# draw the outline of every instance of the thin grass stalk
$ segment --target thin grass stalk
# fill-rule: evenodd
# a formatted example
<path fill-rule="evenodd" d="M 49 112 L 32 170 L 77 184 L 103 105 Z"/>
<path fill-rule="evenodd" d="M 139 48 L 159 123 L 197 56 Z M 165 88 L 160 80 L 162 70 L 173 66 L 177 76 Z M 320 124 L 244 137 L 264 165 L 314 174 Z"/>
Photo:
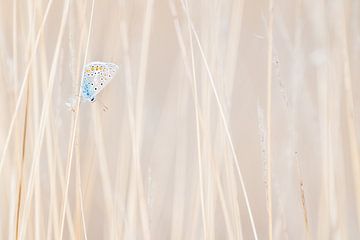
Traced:
<path fill-rule="evenodd" d="M 80 206 L 80 210 L 82 227 L 84 239 L 87 240 L 88 238 L 87 236 L 86 223 L 84 210 L 83 197 L 82 186 L 81 179 L 80 164 L 80 160 L 76 161 L 76 175 L 78 179 L 78 190 Z M 79 160 L 79 157 L 78 158 Z"/>
<path fill-rule="evenodd" d="M 77 219 L 76 228 L 76 233 L 77 238 L 81 238 L 81 231 L 85 240 L 87 240 L 87 233 L 85 216 L 84 209 L 83 196 L 80 158 L 81 160 L 79 138 L 80 134 L 80 128 L 76 128 L 76 133 L 75 147 L 76 157 L 75 161 L 76 167 L 76 192 L 78 193 L 76 199 L 77 202 L 76 207 L 76 221 Z M 71 67 L 72 78 L 77 81 L 73 81 L 74 96 L 76 93 L 77 88 L 79 84 L 76 78 L 81 75 L 80 71 L 82 70 L 81 51 L 78 51 L 77 56 L 76 55 L 73 36 L 74 37 L 73 31 L 75 30 L 76 22 L 75 20 L 77 15 L 73 14 L 69 20 L 69 46 L 71 61 Z M 75 4 L 80 4 L 78 0 L 74 4 L 72 13 L 77 13 L 79 17 L 79 23 L 82 19 L 84 23 L 86 19 L 85 13 L 81 11 L 82 7 Z M 86 29 L 84 27 L 80 34 L 79 49 L 83 49 L 82 48 L 84 42 Z"/>
<path fill-rule="evenodd" d="M 135 105 L 136 109 L 135 121 L 136 127 L 135 131 L 136 137 L 136 152 L 135 162 L 136 180 L 138 195 L 139 206 L 140 210 L 140 214 L 143 231 L 143 235 L 144 239 L 150 239 L 150 234 L 149 217 L 145 199 L 144 195 L 144 191 L 140 159 L 140 151 L 142 148 L 142 135 L 139 133 L 142 133 L 143 115 L 144 100 L 145 92 L 144 94 L 146 80 L 147 66 L 149 47 L 152 22 L 154 7 L 154 0 L 148 0 L 146 6 L 144 21 L 142 32 L 142 37 L 140 58 L 139 67 L 139 76 L 137 84 L 136 99 Z"/>
<path fill-rule="evenodd" d="M 176 152 L 175 174 L 174 185 L 174 191 L 176 191 L 176 195 L 174 192 L 173 211 L 172 223 L 171 232 L 171 238 L 172 240 L 185 238 L 187 236 L 181 231 L 185 228 L 184 216 L 184 204 L 180 201 L 176 197 L 179 191 L 181 184 L 181 180 L 177 177 L 184 174 L 182 168 L 180 165 L 180 157 L 182 154 L 181 148 L 182 149 L 186 147 L 180 148 Z M 169 3 L 170 12 L 173 17 L 175 31 L 178 42 L 180 49 L 181 55 L 185 70 L 186 77 L 191 80 L 192 76 L 190 66 L 185 45 L 185 41 L 182 32 L 179 18 L 174 1 L 173 0 L 169 0 L 168 5 Z M 179 111 L 182 113 L 185 109 L 185 105 L 184 101 L 189 98 L 187 96 L 188 95 L 187 91 L 185 92 L 186 96 L 180 94 L 180 93 L 184 91 L 182 86 L 179 91 L 179 95 L 180 97 L 178 105 Z M 180 133 L 184 131 L 179 129 L 177 134 L 180 138 L 181 134 Z M 182 119 L 180 113 L 179 114 L 178 118 Z M 178 144 L 182 143 L 180 139 Z M 180 99 L 183 100 L 180 104 Z M 179 120 L 180 123 L 184 121 Z"/>
<path fill-rule="evenodd" d="M 233 1 L 231 8 L 231 15 L 229 25 L 229 31 L 225 56 L 224 59 L 225 64 L 224 68 L 223 79 L 226 81 L 223 81 L 224 105 L 224 109 L 225 115 L 229 120 L 232 94 L 234 87 L 235 76 L 239 55 L 241 31 L 242 31 L 242 21 L 243 17 L 244 1 L 240 0 L 241 1 Z M 239 203 L 237 197 L 237 191 L 233 169 L 230 158 L 227 151 L 225 149 L 226 159 L 226 172 L 227 170 L 226 179 L 226 186 L 234 190 L 229 190 L 230 205 L 232 210 L 230 213 L 232 218 L 233 230 L 233 236 L 229 235 L 230 238 L 243 239 L 242 223 L 239 210 Z M 219 124 L 219 131 L 221 142 L 221 146 L 226 146 L 224 131 L 221 121 Z M 220 183 L 218 187 L 222 187 Z M 224 204 L 223 208 L 227 206 Z"/>
<path fill-rule="evenodd" d="M 198 223 L 199 222 L 198 218 L 200 218 L 201 210 L 200 194 L 194 194 L 191 200 L 190 199 L 191 203 L 190 206 L 192 206 L 191 211 L 189 212 L 193 213 L 189 216 L 191 216 L 189 225 L 190 231 L 187 232 L 189 232 L 185 239 L 191 239 L 195 240 L 199 238 L 198 230 L 199 232 Z M 196 191 L 195 192 L 199 189 L 199 185 L 198 181 L 194 187 L 193 185 L 192 191 Z"/>
<path fill-rule="evenodd" d="M 17 10 L 18 6 L 17 5 L 17 0 L 13 0 L 13 10 L 12 8 L 13 15 L 13 24 L 12 35 L 13 41 L 12 45 L 13 49 L 12 48 L 13 66 L 13 72 L 12 76 L 14 80 L 14 103 L 18 95 L 18 83 L 19 85 L 18 78 L 18 46 L 17 42 L 18 38 L 17 31 L 18 33 Z M 18 121 L 15 125 L 15 133 L 14 140 L 15 146 L 14 150 L 15 158 L 17 161 L 19 166 L 18 169 L 18 174 L 22 174 L 23 170 L 23 159 L 21 155 L 21 149 L 17 146 L 20 146 L 21 138 L 19 123 Z M 14 229 L 15 236 L 17 237 L 18 229 L 19 212 L 20 202 L 17 202 L 17 210 L 15 207 L 15 221 L 16 221 L 15 225 L 16 229 Z M 21 180 L 22 182 L 22 176 L 17 178 L 18 182 L 16 187 L 18 192 L 18 201 L 21 201 L 21 184 L 23 183 L 18 181 Z M 0 174 L 1 172 L 1 161 L 0 163 Z M 11 208 L 8 210 L 11 211 Z M 9 236 L 10 238 L 10 233 Z"/>
<path fill-rule="evenodd" d="M 116 227 L 117 235 L 119 239 L 124 239 L 124 224 L 126 220 L 125 215 L 125 198 L 128 184 L 130 164 L 129 160 L 131 159 L 130 154 L 130 149 L 126 148 L 128 141 L 128 135 L 124 134 L 120 137 L 119 146 L 119 155 L 118 157 L 119 163 L 116 169 L 115 191 L 117 191 L 114 197 L 115 201 L 114 205 L 115 209 Z M 122 121 L 121 132 L 127 132 L 128 128 L 128 124 L 126 121 Z"/>
<path fill-rule="evenodd" d="M 80 154 L 80 150 L 79 139 L 76 140 L 77 143 L 75 147 L 76 147 L 76 160 L 75 162 L 76 166 L 75 171 L 76 169 L 76 191 L 78 194 L 76 199 L 77 199 L 80 209 L 78 210 L 80 213 L 80 219 L 79 219 L 81 227 L 80 226 L 77 232 L 78 232 L 78 238 L 82 238 L 79 235 L 82 231 L 84 239 L 87 240 L 87 232 L 85 216 L 84 209 L 83 197 L 82 184 L 81 177 Z M 76 127 L 77 131 L 76 136 L 80 136 L 80 129 Z M 81 74 L 75 74 L 78 76 Z"/>
<path fill-rule="evenodd" d="M 170 240 L 178 240 L 183 239 L 184 219 L 184 209 L 185 203 L 181 199 L 185 194 L 185 182 L 186 180 L 185 175 L 186 171 L 185 171 L 187 164 L 181 160 L 186 159 L 187 148 L 186 143 L 186 138 L 182 133 L 186 131 L 187 123 L 184 121 L 185 119 L 188 102 L 188 91 L 184 91 L 188 85 L 180 81 L 178 86 L 177 109 L 177 117 L 176 126 L 178 126 L 176 132 L 176 137 L 177 141 L 176 146 L 176 153 L 174 167 L 174 181 L 172 211 L 171 235 Z"/>
<path fill-rule="evenodd" d="M 130 170 L 126 180 L 127 184 L 126 194 L 124 219 L 121 225 L 121 230 L 123 239 L 130 239 L 136 234 L 135 230 L 136 226 L 136 200 L 137 196 L 136 177 L 136 167 L 138 155 L 138 148 L 136 135 L 135 110 L 135 102 L 133 88 L 134 90 L 133 82 L 132 71 L 129 53 L 130 52 L 129 45 L 129 41 L 130 41 L 128 33 L 129 31 L 129 21 L 125 17 L 121 22 L 120 27 L 123 51 L 124 53 L 124 74 L 125 80 L 127 109 L 128 115 L 127 113 L 129 128 L 129 132 L 131 141 L 130 148 L 131 146 L 130 153 L 131 157 L 130 159 L 129 168 Z M 124 8 L 126 4 L 122 3 Z"/>
<path fill-rule="evenodd" d="M 58 210 L 56 198 L 57 194 L 56 193 L 56 170 L 57 172 L 56 164 L 52 163 L 58 161 L 58 157 L 53 149 L 55 144 L 52 143 L 51 129 L 54 129 L 49 125 L 53 125 L 51 124 L 50 123 L 47 127 L 46 132 L 46 147 L 48 155 L 47 155 L 49 160 L 48 165 L 48 173 L 50 178 L 49 183 L 50 187 L 49 196 L 50 194 L 49 201 L 48 224 L 46 238 L 48 240 L 53 239 L 54 235 L 57 236 L 58 231 L 59 230 L 55 227 L 58 226 Z M 51 119 L 50 122 L 52 122 Z"/>
<path fill-rule="evenodd" d="M 301 45 L 301 39 L 303 35 L 303 22 L 302 18 L 303 10 L 303 0 L 297 0 L 296 3 L 295 24 L 296 24 L 295 36 L 294 49 L 295 57 L 301 60 L 296 60 L 295 64 L 303 64 L 303 57 Z M 306 204 L 305 195 L 303 175 L 301 169 L 300 162 L 300 158 L 297 151 L 295 151 L 295 159 L 296 169 L 298 174 L 299 184 L 300 199 L 303 215 L 306 237 L 307 239 L 311 239 L 311 233 L 309 223 L 309 219 L 308 212 Z M 291 123 L 292 125 L 297 122 L 297 118 L 296 113 L 297 115 L 296 107 L 298 107 L 298 93 L 294 91 L 293 96 L 293 109 Z M 297 146 L 298 142 L 298 135 L 296 129 L 292 129 L 296 146 Z M 304 76 L 299 73 L 295 73 L 295 77 L 294 81 L 301 81 Z M 299 85 L 295 82 L 293 89 L 297 90 L 299 89 Z M 298 77 L 300 74 L 301 78 L 299 80 Z"/>
<path fill-rule="evenodd" d="M 26 104 L 30 106 L 30 110 L 32 117 L 31 119 L 33 123 L 30 129 L 33 133 L 28 135 L 35 135 L 34 133 L 38 132 L 39 114 L 38 103 L 39 93 L 38 89 L 40 76 L 37 65 L 33 65 L 31 73 L 31 78 L 28 83 L 29 93 L 31 93 L 31 97 L 27 96 L 27 102 Z M 35 188 L 34 201 L 34 235 L 34 239 L 44 239 L 45 237 L 44 219 L 43 212 L 43 208 L 40 207 L 43 206 L 41 194 L 42 195 L 40 180 L 40 174 L 38 174 L 35 179 L 34 190 Z M 42 92 L 46 92 L 44 81 L 48 75 L 41 75 L 43 81 L 42 85 L 43 87 Z M 31 42 L 30 46 L 34 44 L 35 40 L 34 34 L 30 34 L 31 37 L 30 42 Z M 27 143 L 29 149 L 33 149 L 32 144 Z M 35 17 L 35 12 L 36 6 L 31 7 L 34 9 L 34 13 L 31 15 Z M 44 44 L 42 43 L 40 47 L 42 49 L 44 49 Z M 30 24 L 33 29 L 35 24 Z M 31 155 L 32 151 L 27 154 Z M 29 8 L 29 15 L 30 13 L 30 6 Z M 30 20 L 35 21 L 36 20 Z"/>
<path fill-rule="evenodd" d="M 16 200 L 18 196 L 17 185 L 17 176 L 14 174 L 12 174 L 10 181 L 10 194 L 9 192 L 10 197 L 11 201 L 10 199 L 9 210 L 9 218 L 8 233 L 7 235 L 8 239 L 16 239 L 16 218 L 17 220 L 16 213 L 16 208 L 17 210 L 16 202 L 17 204 Z M 7 232 L 3 231 L 5 235 L 5 233 Z"/>
<path fill-rule="evenodd" d="M 126 94 L 128 115 L 129 129 L 131 141 L 131 151 L 133 160 L 130 164 L 130 172 L 128 176 L 128 184 L 127 201 L 126 205 L 127 213 L 125 213 L 125 218 L 128 221 L 124 221 L 122 228 L 124 229 L 123 238 L 126 239 L 130 239 L 132 235 L 135 227 L 134 225 L 135 219 L 135 204 L 134 204 L 136 197 L 136 186 L 133 185 L 135 184 L 136 166 L 135 159 L 137 155 L 137 150 L 135 126 L 135 112 L 132 81 L 131 66 L 129 54 L 129 47 L 128 28 L 127 23 L 124 19 L 120 24 L 120 28 L 123 46 L 124 56 L 124 74 L 126 81 L 125 88 L 126 86 Z"/>
<path fill-rule="evenodd" d="M 240 40 L 242 28 L 243 15 L 244 7 L 244 0 L 237 1 L 233 1 L 232 6 L 231 16 L 229 25 L 230 25 L 229 35 L 227 43 L 226 56 L 225 54 L 224 79 L 229 82 L 227 90 L 228 94 L 233 88 L 233 83 L 235 79 L 235 75 L 239 56 Z M 226 81 L 223 82 L 226 83 Z M 227 100 L 230 101 L 230 99 Z"/>
<path fill-rule="evenodd" d="M 268 11 L 269 15 L 268 30 L 268 43 L 267 76 L 267 192 L 268 224 L 268 229 L 269 233 L 268 236 L 269 240 L 272 240 L 273 235 L 272 230 L 273 232 L 273 225 L 272 221 L 273 217 L 272 202 L 272 156 L 271 151 L 272 153 L 272 148 L 271 135 L 272 137 L 271 129 L 272 95 L 272 61 L 273 55 L 272 57 L 273 45 L 273 0 L 269 0 L 269 4 Z"/>
<path fill-rule="evenodd" d="M 56 228 L 53 228 L 54 222 L 52 213 L 56 213 L 56 216 L 58 211 L 57 204 L 53 204 L 55 200 L 56 196 L 55 188 L 56 169 L 54 162 L 56 162 L 58 158 L 56 154 L 54 148 L 58 146 L 57 144 L 53 144 L 53 139 L 57 138 L 56 132 L 52 126 L 53 124 L 53 113 L 50 108 L 49 117 L 49 122 L 46 126 L 45 133 L 45 147 L 47 155 L 48 162 L 48 166 L 49 186 L 50 189 L 49 194 L 49 199 L 50 199 L 47 219 L 48 221 L 46 232 L 44 239 L 52 239 L 51 235 L 52 231 L 56 231 Z M 44 39 L 42 37 L 40 48 L 40 52 L 39 61 L 41 66 L 41 72 L 39 77 L 34 77 L 32 87 L 33 98 L 32 103 L 33 109 L 34 123 L 39 123 L 39 113 L 40 99 L 39 101 L 40 93 L 45 94 L 47 85 L 46 79 L 49 74 L 49 71 L 47 67 L 46 50 L 45 48 L 46 46 Z M 34 125 L 34 128 L 37 133 L 39 126 Z M 38 87 L 40 84 L 42 87 L 40 90 Z M 38 8 L 42 8 L 39 5 Z"/>
<path fill-rule="evenodd" d="M 18 50 L 17 37 L 18 28 L 17 23 L 17 0 L 13 0 L 12 11 L 12 53 L 13 61 L 12 76 L 14 80 L 14 102 L 16 102 L 16 98 L 18 95 L 18 57 L 17 48 Z M 10 224 L 9 225 L 9 231 L 8 235 L 9 239 L 15 239 L 17 234 L 18 218 L 18 212 L 19 204 L 14 201 L 9 207 L 9 215 L 10 219 L 9 220 Z M 19 200 L 18 186 L 19 185 L 19 177 L 16 178 L 18 179 L 14 178 L 15 186 L 14 188 L 17 193 L 11 196 L 17 195 L 18 202 Z M 15 126 L 16 130 L 15 137 L 19 138 L 20 134 L 17 126 Z M 21 154 L 18 160 L 18 165 L 20 164 L 20 168 L 18 167 L 18 173 L 21 168 L 22 169 L 21 165 L 22 159 L 21 161 Z M 14 153 L 20 153 L 19 152 L 16 148 Z M 21 142 L 17 139 L 14 140 L 17 143 Z M 14 144 L 17 146 L 19 144 Z M 14 206 L 12 209 L 12 205 Z M 13 212 L 13 214 L 10 213 Z M 14 216 L 14 218 L 11 217 Z"/>
<path fill-rule="evenodd" d="M 26 148 L 27 129 L 28 125 L 28 113 L 29 105 L 28 107 L 29 93 L 29 87 L 27 83 L 27 90 L 25 106 L 25 110 L 24 129 L 23 135 L 22 150 L 21 155 L 22 157 L 21 162 L 19 166 L 18 183 L 17 205 L 16 214 L 16 225 L 15 232 L 16 240 L 20 239 L 19 238 L 19 229 L 20 215 L 21 203 L 23 184 L 23 179 L 24 167 Z"/>
<path fill-rule="evenodd" d="M 204 190 L 203 169 L 202 160 L 203 162 L 202 156 L 201 139 L 200 126 L 199 117 L 200 115 L 199 110 L 198 93 L 196 75 L 195 68 L 196 70 L 195 62 L 193 44 L 190 24 L 188 21 L 188 27 L 190 47 L 191 64 L 193 84 L 194 105 L 195 111 L 195 118 L 197 146 L 197 152 L 199 176 L 200 198 L 201 211 L 203 230 L 203 239 L 207 239 L 208 230 L 207 229 L 207 218 L 205 209 Z M 188 10 L 188 4 L 186 0 L 185 1 L 185 5 Z M 188 12 L 187 10 L 187 14 L 189 14 Z"/>
<path fill-rule="evenodd" d="M 115 227 L 116 235 L 118 239 L 124 239 L 125 229 L 126 215 L 125 210 L 127 186 L 129 186 L 130 165 L 131 153 L 131 148 L 127 148 L 128 141 L 128 137 L 126 134 L 122 134 L 119 138 L 118 152 L 118 156 L 117 158 L 119 163 L 116 168 L 115 181 L 115 191 L 117 191 L 114 195 Z M 121 53 L 123 61 L 123 66 L 124 72 L 123 76 L 126 81 L 131 81 L 130 57 L 129 56 L 129 42 L 127 34 L 126 11 L 125 4 L 121 1 L 119 1 L 120 13 L 120 23 L 119 27 L 121 43 Z M 128 123 L 125 119 L 122 119 L 120 130 L 121 133 L 128 133 L 129 128 Z M 128 112 L 131 108 L 129 106 L 130 102 L 127 100 L 128 106 Z M 124 117 L 129 119 L 129 114 L 125 114 Z M 128 84 L 124 85 L 127 86 Z"/>
<path fill-rule="evenodd" d="M 55 170 L 58 170 L 58 175 L 60 187 L 60 192 L 64 192 L 65 190 L 66 185 L 65 172 L 63 168 L 62 162 L 62 158 L 60 158 L 61 155 L 58 148 L 56 147 L 54 148 L 55 154 L 55 156 L 60 156 L 58 157 L 57 157 L 55 162 L 56 166 L 54 166 Z M 60 224 L 59 224 L 61 213 L 59 209 L 58 211 L 58 207 L 59 207 L 57 203 L 59 198 L 58 199 L 58 194 L 55 190 L 55 197 L 54 195 L 55 203 L 54 201 L 55 210 L 53 215 L 54 223 L 54 232 L 55 236 L 59 236 L 60 234 Z M 72 211 L 69 204 L 67 204 L 66 207 L 66 214 L 65 212 L 66 217 L 66 221 L 68 229 L 70 239 L 74 239 L 76 238 L 73 221 L 72 218 Z M 58 133 L 58 130 L 52 124 L 52 131 L 50 132 L 54 132 L 57 137 Z M 58 139 L 55 139 L 53 145 L 55 146 L 59 146 L 59 142 Z"/>
<path fill-rule="evenodd" d="M 38 66 L 34 63 L 31 68 L 28 84 L 28 91 L 27 95 L 26 104 L 30 107 L 30 111 L 32 116 L 31 121 L 32 119 L 33 124 L 30 124 L 30 133 L 27 135 L 33 136 L 34 132 L 38 132 L 39 112 L 34 105 L 34 99 L 37 99 L 38 87 L 37 83 L 39 78 L 38 70 Z M 34 228 L 34 239 L 40 239 L 41 230 L 42 209 L 40 209 L 41 193 L 41 189 L 39 183 L 40 178 L 38 174 L 35 178 L 34 188 L 35 192 L 34 197 L 34 206 L 32 215 Z M 31 55 L 31 50 L 36 40 L 35 37 L 36 15 L 38 11 L 37 6 L 33 1 L 29 1 L 27 5 L 28 21 L 28 46 L 27 45 L 28 50 L 27 53 Z M 32 143 L 27 142 L 27 144 L 29 149 L 33 149 Z M 34 153 L 30 150 L 28 154 L 30 155 Z M 43 43 L 38 47 L 44 47 Z M 31 97 L 29 97 L 29 93 L 31 93 Z M 37 57 L 34 62 L 37 62 Z M 31 107 L 34 106 L 34 108 Z"/>
<path fill-rule="evenodd" d="M 126 79 L 126 94 L 128 115 L 129 129 L 131 141 L 131 146 L 132 160 L 130 164 L 130 170 L 128 182 L 128 188 L 126 206 L 127 211 L 125 215 L 125 220 L 123 226 L 124 230 L 123 237 L 125 239 L 130 239 L 136 235 L 135 228 L 136 230 L 136 210 L 137 188 L 136 184 L 137 180 L 137 164 L 139 155 L 138 150 L 139 149 L 136 131 L 135 114 L 135 103 L 133 91 L 131 68 L 129 53 L 128 22 L 124 20 L 121 23 L 120 28 L 123 45 L 124 55 L 124 75 Z"/>
<path fill-rule="evenodd" d="M 225 224 L 229 240 L 230 239 L 236 239 L 235 236 L 234 231 L 235 230 L 231 229 L 231 224 L 229 210 L 226 203 L 225 195 L 223 191 L 223 187 L 221 185 L 221 181 L 219 175 L 219 173 L 215 173 L 215 178 L 216 178 L 215 182 L 217 189 L 219 193 L 219 197 L 220 203 L 224 216 Z M 239 240 L 241 240 L 243 239 L 242 234 L 238 234 L 240 235 L 237 235 Z"/>
<path fill-rule="evenodd" d="M 201 156 L 202 166 L 201 170 L 203 177 L 203 201 L 200 200 L 201 206 L 204 204 L 204 210 L 206 230 L 206 239 L 210 240 L 214 239 L 214 202 L 216 197 L 213 188 L 214 184 L 213 167 L 213 159 L 214 147 L 212 146 L 211 135 L 211 125 L 212 121 L 211 116 L 211 110 L 212 106 L 211 99 L 211 91 L 207 79 L 206 70 L 202 67 L 198 67 L 199 71 L 199 76 L 196 80 L 199 87 L 198 93 L 199 97 L 197 97 L 200 104 L 198 104 L 200 111 L 199 117 L 200 121 L 201 150 L 202 152 Z M 216 52 L 218 44 L 218 40 L 217 36 L 219 27 L 217 15 L 221 7 L 216 7 L 216 3 L 214 1 L 209 4 L 208 1 L 201 0 L 198 5 L 203 9 L 203 14 L 199 15 L 201 16 L 199 23 L 200 29 L 204 29 L 208 28 L 209 24 L 213 26 L 214 31 L 202 31 L 199 33 L 205 41 L 203 41 L 203 48 L 207 49 L 209 65 L 214 67 L 217 60 L 214 56 L 218 56 Z M 188 28 L 189 37 L 192 45 L 192 36 L 191 27 L 188 21 L 185 22 Z M 187 12 L 190 18 L 190 10 L 188 1 L 184 0 L 185 3 L 188 10 Z M 211 16 L 217 16 L 215 17 L 209 17 Z"/>
<path fill-rule="evenodd" d="M 13 23 L 12 36 L 13 41 L 12 45 L 13 67 L 14 87 L 14 90 L 15 98 L 16 100 L 18 85 L 18 46 L 17 41 L 18 39 L 17 34 L 18 30 L 17 18 L 17 7 L 18 9 L 17 2 L 19 0 L 13 0 L 13 6 L 12 10 L 13 14 L 12 23 Z"/>
<path fill-rule="evenodd" d="M 317 231 L 317 239 L 325 239 L 328 237 L 323 234 L 328 232 L 328 226 L 329 228 L 328 219 L 328 215 L 326 211 L 328 205 L 327 190 L 325 184 L 328 179 L 325 170 L 328 162 L 329 136 L 328 130 L 329 126 L 328 115 L 329 109 L 328 105 L 329 98 L 328 94 L 329 84 L 325 83 L 326 84 L 319 84 L 319 90 L 318 94 L 319 102 L 319 111 L 320 119 L 319 124 L 321 128 L 322 150 L 322 154 L 321 185 L 321 190 L 318 203 L 320 207 L 319 206 L 318 213 L 318 221 L 319 227 Z M 329 78 L 327 75 L 328 67 L 331 66 L 326 66 L 322 71 L 318 71 L 317 75 L 317 79 L 321 80 L 322 79 L 328 80 Z"/>
<path fill-rule="evenodd" d="M 76 136 L 76 129 L 78 126 L 78 120 L 80 104 L 81 94 L 81 83 L 79 86 L 78 95 L 76 98 L 76 103 L 73 126 L 72 127 L 70 137 L 70 141 L 68 149 L 68 162 L 66 170 L 66 180 L 65 189 L 63 197 L 63 204 L 61 213 L 60 228 L 60 234 L 59 238 L 62 239 L 63 237 L 64 226 L 64 222 L 68 196 L 69 184 L 70 182 L 71 168 L 73 156 L 75 140 Z M 85 54 L 83 62 L 84 67 L 87 61 L 87 57 L 92 29 L 94 9 L 95 5 L 95 0 L 92 0 L 91 10 L 89 22 L 89 30 L 86 43 Z M 81 82 L 84 76 L 84 71 L 82 71 L 82 75 L 81 80 Z"/>
<path fill-rule="evenodd" d="M 77 205 L 76 214 L 77 212 L 76 220 L 78 220 L 76 227 L 77 238 L 79 238 L 82 231 L 85 240 L 87 240 L 87 234 L 86 221 L 85 219 L 83 194 L 81 177 L 80 150 L 80 138 L 79 140 L 80 132 L 80 128 L 76 128 L 75 137 L 75 149 L 76 157 L 75 161 L 76 167 L 76 192 L 76 196 Z M 81 74 L 82 68 L 81 64 L 83 64 L 81 57 L 83 51 L 78 51 L 77 55 L 75 58 L 76 53 L 73 39 L 73 26 L 76 26 L 76 22 L 74 21 L 76 16 L 72 16 L 69 21 L 69 39 L 70 57 L 74 60 L 71 65 L 72 67 L 71 71 L 73 79 L 74 79 L 73 84 L 74 96 L 76 96 L 78 87 L 80 87 L 81 83 L 79 84 L 78 78 Z M 86 12 L 82 12 L 83 6 L 81 2 L 77 1 L 73 4 L 77 4 L 73 8 L 77 10 L 76 12 L 78 15 L 78 21 L 82 24 L 86 24 Z M 80 34 L 79 43 L 79 49 L 83 49 L 84 44 L 86 44 L 85 40 L 86 34 L 86 30 L 87 29 L 83 28 Z M 74 127 L 72 125 L 71 129 Z M 71 123 L 74 124 L 74 122 Z M 68 225 L 71 226 L 71 224 Z"/>
<path fill-rule="evenodd" d="M 356 126 L 355 109 L 351 69 L 350 64 L 348 41 L 347 37 L 348 35 L 346 20 L 345 3 L 342 3 L 342 16 L 340 21 L 341 23 L 341 37 L 342 35 L 341 43 L 342 47 L 341 50 L 343 61 L 344 87 L 345 95 L 346 115 L 347 129 L 350 148 L 350 154 L 353 174 L 353 180 L 354 190 L 356 198 L 356 214 L 357 218 L 358 228 L 360 231 L 360 185 L 359 187 L 360 179 L 360 158 L 359 141 L 355 133 L 359 130 Z"/>
<path fill-rule="evenodd" d="M 103 134 L 101 124 L 99 117 L 99 114 L 94 107 L 92 111 L 92 116 L 94 121 L 95 137 L 95 141 L 97 148 L 96 150 L 99 162 L 99 169 L 101 177 L 102 185 L 104 193 L 104 199 L 105 207 L 107 210 L 108 223 L 109 229 L 108 227 L 107 231 L 109 235 L 108 237 L 104 236 L 104 238 L 117 239 L 115 228 L 115 224 L 114 205 L 114 201 L 112 195 L 111 181 L 109 177 L 109 170 L 107 164 L 107 160 L 105 148 L 103 139 Z"/>

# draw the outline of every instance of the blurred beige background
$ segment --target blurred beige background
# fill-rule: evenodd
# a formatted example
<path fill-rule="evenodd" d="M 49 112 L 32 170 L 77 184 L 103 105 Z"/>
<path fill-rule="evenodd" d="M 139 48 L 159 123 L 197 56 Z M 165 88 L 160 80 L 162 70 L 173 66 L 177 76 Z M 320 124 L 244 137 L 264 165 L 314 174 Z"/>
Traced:
<path fill-rule="evenodd" d="M 0 175 L 0 239 L 357 239 L 360 234 L 360 154 L 359 150 L 360 54 L 360 0 L 309 1 L 189 0 L 85 0 L 44 1 L 0 0 L 0 7 Z M 120 70 L 110 84 L 99 94 L 95 103 L 76 102 L 71 110 L 65 105 L 71 99 L 79 101 L 82 65 L 92 61 L 114 62 L 120 66 Z"/>

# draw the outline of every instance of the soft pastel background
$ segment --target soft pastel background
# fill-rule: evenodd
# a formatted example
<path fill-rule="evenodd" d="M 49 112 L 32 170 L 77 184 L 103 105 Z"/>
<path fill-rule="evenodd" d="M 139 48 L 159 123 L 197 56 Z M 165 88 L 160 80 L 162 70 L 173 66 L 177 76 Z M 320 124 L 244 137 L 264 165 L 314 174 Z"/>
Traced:
<path fill-rule="evenodd" d="M 255 0 L 0 0 L 0 239 L 303 239 L 359 239 L 360 231 L 360 0 Z M 96 103 L 82 103 L 78 97 L 83 64 L 92 61 L 115 62 L 121 69 L 112 81 L 99 95 Z M 73 99 L 72 109 L 65 104 Z"/>

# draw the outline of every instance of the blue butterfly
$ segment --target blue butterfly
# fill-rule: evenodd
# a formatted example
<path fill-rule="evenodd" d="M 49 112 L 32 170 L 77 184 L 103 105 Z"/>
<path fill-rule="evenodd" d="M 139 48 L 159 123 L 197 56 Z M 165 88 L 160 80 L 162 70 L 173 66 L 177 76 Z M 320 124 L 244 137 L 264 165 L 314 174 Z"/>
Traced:
<path fill-rule="evenodd" d="M 112 63 L 98 62 L 90 62 L 84 66 L 84 70 L 82 82 L 81 87 L 81 95 L 83 100 L 87 101 L 94 102 L 97 94 L 101 92 L 105 87 L 112 79 L 117 72 L 119 68 L 116 64 Z"/>

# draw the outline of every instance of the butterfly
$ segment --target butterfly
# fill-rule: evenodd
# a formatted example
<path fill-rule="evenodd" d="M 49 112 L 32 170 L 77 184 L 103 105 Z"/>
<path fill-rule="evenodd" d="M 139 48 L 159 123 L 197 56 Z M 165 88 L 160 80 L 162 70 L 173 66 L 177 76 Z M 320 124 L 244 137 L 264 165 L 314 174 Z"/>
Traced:
<path fill-rule="evenodd" d="M 90 62 L 84 66 L 82 83 L 81 84 L 81 95 L 83 100 L 93 102 L 96 100 L 97 93 L 98 95 L 112 79 L 117 72 L 119 68 L 116 64 L 112 63 L 100 62 Z"/>

